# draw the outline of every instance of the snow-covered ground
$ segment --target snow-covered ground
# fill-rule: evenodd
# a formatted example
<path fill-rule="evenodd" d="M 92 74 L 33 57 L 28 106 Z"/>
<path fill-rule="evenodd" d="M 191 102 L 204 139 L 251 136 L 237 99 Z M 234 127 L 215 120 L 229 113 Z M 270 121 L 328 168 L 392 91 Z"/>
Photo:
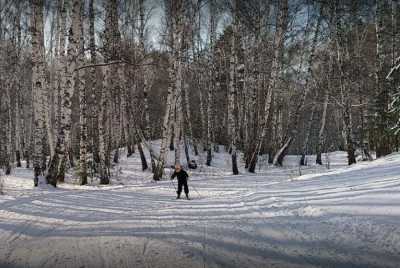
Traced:
<path fill-rule="evenodd" d="M 0 196 L 0 267 L 234 267 L 400 267 L 400 155 L 396 154 L 373 162 L 346 167 L 346 153 L 337 152 L 329 154 L 330 168 L 313 166 L 298 168 L 298 156 L 289 156 L 283 168 L 268 167 L 265 161 L 261 161 L 262 167 L 256 174 L 247 174 L 242 167 L 240 176 L 230 176 L 230 157 L 226 154 L 216 154 L 212 167 L 200 166 L 198 170 L 192 171 L 190 183 L 192 200 L 175 200 L 174 185 L 169 181 L 151 182 L 151 173 L 140 171 L 140 161 L 138 155 L 128 159 L 124 158 L 114 172 L 113 184 L 108 186 L 97 186 L 95 182 L 88 186 L 81 187 L 70 183 L 62 184 L 56 189 L 43 185 L 36 189 L 32 187 L 32 171 L 18 168 L 13 176 L 3 178 L 5 195 Z"/>

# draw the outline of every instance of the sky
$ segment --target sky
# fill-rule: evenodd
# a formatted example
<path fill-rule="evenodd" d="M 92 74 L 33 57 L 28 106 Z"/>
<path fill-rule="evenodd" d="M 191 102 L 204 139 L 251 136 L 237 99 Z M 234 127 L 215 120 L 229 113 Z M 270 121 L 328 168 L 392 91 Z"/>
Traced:
<path fill-rule="evenodd" d="M 147 24 L 147 38 L 148 40 L 147 45 L 152 48 L 157 49 L 163 49 L 161 40 L 164 30 L 164 22 L 165 18 L 164 7 L 164 0 L 145 0 L 146 10 L 151 11 L 149 15 L 149 20 Z M 53 13 L 56 9 L 57 1 L 53 0 L 46 0 L 46 7 L 44 15 L 46 19 L 45 28 L 45 37 L 46 47 L 48 48 L 50 43 L 52 22 L 54 17 Z M 95 0 L 96 12 L 96 28 L 98 34 L 102 32 L 104 27 L 103 1 L 107 0 Z M 217 33 L 221 34 L 224 28 L 231 23 L 230 11 L 225 9 L 224 11 L 220 12 L 219 11 Z M 208 11 L 207 5 L 204 5 L 202 9 L 202 31 L 201 35 L 204 41 L 208 39 L 207 33 Z M 120 8 L 121 19 L 120 23 L 123 23 L 124 4 L 128 3 L 136 0 L 120 0 L 121 5 Z M 25 15 L 23 20 L 28 21 L 30 12 L 28 4 L 24 11 Z M 85 22 L 85 34 L 87 34 L 87 22 Z M 88 12 L 88 1 L 86 1 L 86 12 Z M 97 38 L 99 46 L 101 45 L 100 38 Z M 0 0 L 0 1 L 15 1 L 13 0 Z M 297 19 L 302 18 L 301 14 Z M 273 22 L 273 18 L 270 18 L 271 22 Z"/>

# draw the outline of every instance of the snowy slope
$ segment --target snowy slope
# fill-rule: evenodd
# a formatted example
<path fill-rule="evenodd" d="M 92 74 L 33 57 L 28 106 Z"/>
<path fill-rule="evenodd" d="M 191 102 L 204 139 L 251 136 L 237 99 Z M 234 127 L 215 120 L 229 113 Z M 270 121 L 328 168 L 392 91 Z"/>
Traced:
<path fill-rule="evenodd" d="M 239 176 L 230 176 L 229 161 L 230 157 L 226 154 L 216 154 L 212 167 L 201 166 L 192 174 L 190 182 L 192 201 L 175 200 L 174 185 L 169 181 L 151 183 L 151 173 L 140 171 L 140 161 L 138 155 L 128 159 L 123 159 L 114 172 L 113 184 L 108 186 L 97 186 L 95 180 L 92 186 L 81 187 L 73 184 L 62 184 L 57 190 L 43 185 L 38 189 L 32 189 L 31 171 L 18 169 L 15 175 L 4 179 L 6 196 L 0 196 L 0 267 L 221 267 L 400 267 L 400 155 L 396 154 L 370 163 L 361 163 L 351 167 L 345 167 L 346 155 L 341 152 L 329 154 L 332 169 L 314 166 L 298 169 L 296 156 L 289 156 L 283 168 L 270 167 L 264 162 L 256 175 L 245 173 L 243 167 Z"/>

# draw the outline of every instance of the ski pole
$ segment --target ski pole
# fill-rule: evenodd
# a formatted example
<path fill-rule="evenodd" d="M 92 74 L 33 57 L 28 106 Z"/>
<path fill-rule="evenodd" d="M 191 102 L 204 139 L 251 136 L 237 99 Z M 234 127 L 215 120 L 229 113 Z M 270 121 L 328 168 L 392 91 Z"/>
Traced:
<path fill-rule="evenodd" d="M 170 180 L 172 184 L 174 187 L 175 191 L 177 191 L 177 189 L 173 181 L 174 180 Z"/>

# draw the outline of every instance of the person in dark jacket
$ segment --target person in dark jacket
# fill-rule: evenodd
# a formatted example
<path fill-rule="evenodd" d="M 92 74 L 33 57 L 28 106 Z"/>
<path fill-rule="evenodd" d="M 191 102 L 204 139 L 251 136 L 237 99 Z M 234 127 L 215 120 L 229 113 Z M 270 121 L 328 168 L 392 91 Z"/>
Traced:
<path fill-rule="evenodd" d="M 186 195 L 186 198 L 189 199 L 189 192 L 188 183 L 187 183 L 189 175 L 188 176 L 187 172 L 182 169 L 181 165 L 177 164 L 176 166 L 175 164 L 175 170 L 173 174 L 171 176 L 171 180 L 173 180 L 176 176 L 178 181 L 177 199 L 180 199 L 180 197 L 182 190 L 182 186 L 184 189 L 184 191 Z"/>

